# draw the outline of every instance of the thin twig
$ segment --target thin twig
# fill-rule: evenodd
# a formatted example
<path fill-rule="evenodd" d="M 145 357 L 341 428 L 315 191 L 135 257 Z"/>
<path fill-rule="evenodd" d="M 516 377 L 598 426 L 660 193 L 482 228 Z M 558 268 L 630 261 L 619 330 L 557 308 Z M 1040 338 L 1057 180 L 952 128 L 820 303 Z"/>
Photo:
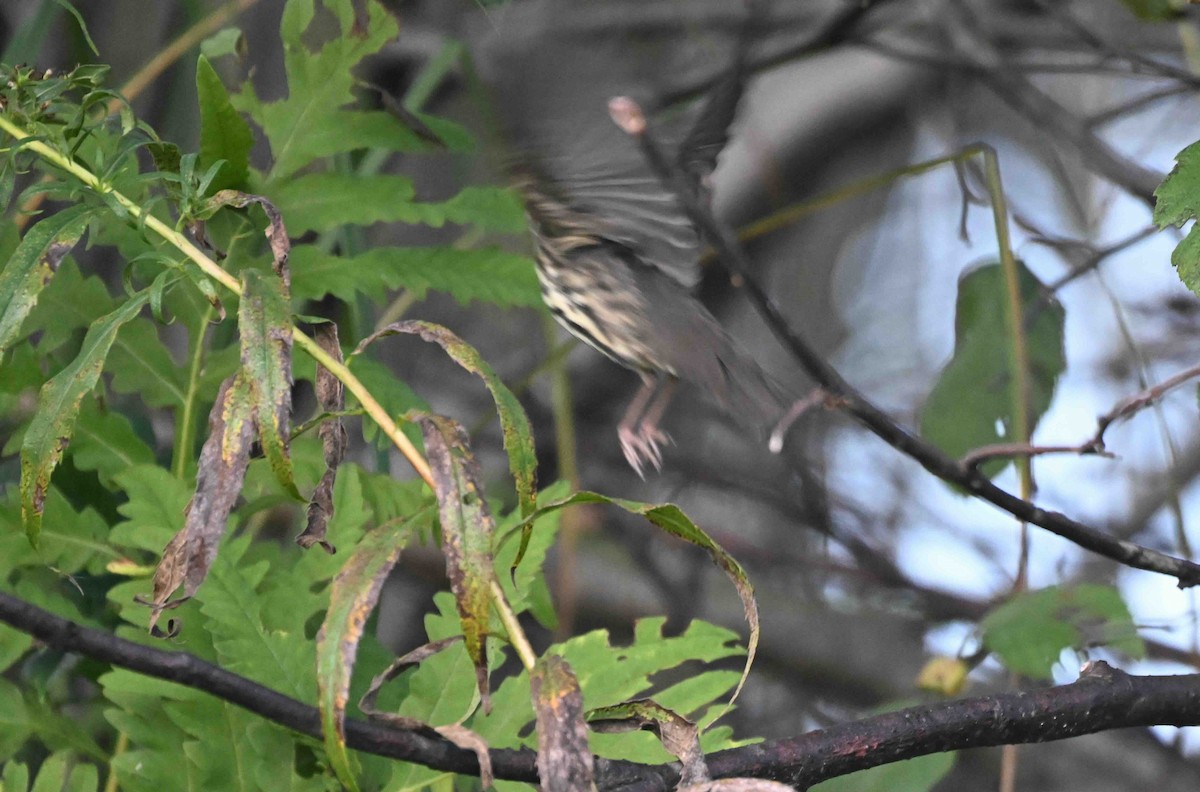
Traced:
<path fill-rule="evenodd" d="M 1098 418 L 1098 426 L 1095 436 L 1083 445 L 1092 446 L 1099 451 L 1105 451 L 1104 435 L 1109 427 L 1117 421 L 1125 419 L 1153 404 L 1174 388 L 1200 376 L 1200 364 L 1179 372 L 1165 380 L 1119 402 L 1110 410 Z"/>
<path fill-rule="evenodd" d="M 1041 446 L 1028 443 L 1006 443 L 983 446 L 972 450 L 961 458 L 960 465 L 967 471 L 977 472 L 980 466 L 993 459 L 1028 458 L 1053 454 L 1095 455 L 1110 458 L 1115 458 L 1114 454 L 1096 445 L 1090 441 L 1077 445 L 1053 445 Z"/>
<path fill-rule="evenodd" d="M 855 389 L 790 326 L 780 310 L 750 275 L 747 256 L 735 239 L 713 216 L 708 206 L 701 202 L 678 167 L 666 157 L 648 130 L 644 114 L 633 100 L 623 97 L 610 101 L 610 113 L 621 128 L 635 138 L 651 168 L 676 195 L 682 207 L 718 253 L 719 260 L 743 280 L 748 296 L 769 327 L 802 367 L 823 388 L 845 401 L 846 412 L 887 443 L 919 463 L 933 475 L 964 489 L 1024 521 L 1031 522 L 1090 551 L 1123 564 L 1177 578 L 1180 588 L 1200 584 L 1200 565 L 1130 542 L 1123 542 L 1057 512 L 1046 510 L 1001 488 L 982 475 L 963 469 L 958 462 L 890 417 Z"/>

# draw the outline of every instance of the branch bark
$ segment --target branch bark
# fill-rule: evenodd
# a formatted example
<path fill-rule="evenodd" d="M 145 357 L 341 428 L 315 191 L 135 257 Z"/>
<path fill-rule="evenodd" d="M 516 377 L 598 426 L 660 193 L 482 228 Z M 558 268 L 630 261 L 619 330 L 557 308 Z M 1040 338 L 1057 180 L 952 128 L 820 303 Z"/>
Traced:
<path fill-rule="evenodd" d="M 1052 741 L 1113 729 L 1157 725 L 1200 725 L 1200 674 L 1173 676 L 1130 676 L 1101 662 L 1087 665 L 1079 680 L 1069 685 L 926 705 L 870 717 L 790 738 L 718 752 L 706 757 L 713 778 L 746 777 L 769 778 L 804 788 L 819 781 L 909 758 L 963 748 Z M 0 620 L 58 649 L 201 690 L 297 732 L 319 738 L 322 730 L 317 709 L 184 652 L 160 650 L 67 620 L 0 591 Z M 478 775 L 476 755 L 433 735 L 349 719 L 346 723 L 347 744 L 358 750 L 461 774 Z M 598 788 L 610 790 L 669 790 L 678 782 L 679 764 L 652 765 L 596 759 Z M 532 750 L 493 749 L 490 754 L 498 778 L 537 783 L 536 756 Z"/>
<path fill-rule="evenodd" d="M 1200 565 L 1128 541 L 1118 540 L 1056 511 L 1046 510 L 997 486 L 979 472 L 961 464 L 890 417 L 845 380 L 822 356 L 791 328 L 781 311 L 752 277 L 748 258 L 736 239 L 716 218 L 695 192 L 677 164 L 665 156 L 636 103 L 624 96 L 610 101 L 610 110 L 615 122 L 637 141 L 651 169 L 675 194 L 691 220 L 697 225 L 717 254 L 719 261 L 742 281 L 754 306 L 771 330 L 810 377 L 831 396 L 841 401 L 845 412 L 889 445 L 920 463 L 928 472 L 1002 509 L 1022 521 L 1035 524 L 1083 548 L 1127 566 L 1174 577 L 1181 588 L 1200 584 Z"/>

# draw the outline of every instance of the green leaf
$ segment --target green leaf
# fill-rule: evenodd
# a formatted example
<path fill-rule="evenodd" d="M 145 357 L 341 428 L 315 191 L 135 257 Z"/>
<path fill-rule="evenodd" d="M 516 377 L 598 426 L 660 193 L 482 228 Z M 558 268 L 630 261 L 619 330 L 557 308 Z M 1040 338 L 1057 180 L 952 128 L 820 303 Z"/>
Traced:
<path fill-rule="evenodd" d="M 528 257 L 492 248 L 461 250 L 448 247 L 422 248 L 376 248 L 356 256 L 340 257 L 325 253 L 313 246 L 298 246 L 293 252 L 291 263 L 293 274 L 293 298 L 297 300 L 318 300 L 329 294 L 351 302 L 360 294 L 377 301 L 384 300 L 389 292 L 404 288 L 420 299 L 430 290 L 446 292 L 463 305 L 477 299 L 504 307 L 540 307 L 542 303 L 534 265 Z"/>
<path fill-rule="evenodd" d="M 565 659 L 576 672 L 586 707 L 596 708 L 614 705 L 648 695 L 655 675 L 686 663 L 709 663 L 742 654 L 737 634 L 729 630 L 699 621 L 692 622 L 682 634 L 670 637 L 663 636 L 664 617 L 640 619 L 635 626 L 633 641 L 627 645 L 613 646 L 607 631 L 599 630 L 571 638 L 549 650 Z M 489 718 L 478 715 L 468 724 L 486 738 L 493 747 L 512 747 L 531 744 L 535 736 L 521 737 L 525 726 L 534 719 L 529 678 L 523 673 L 502 683 L 493 695 L 493 713 Z M 673 760 L 650 733 L 621 735 L 593 735 L 592 745 L 597 754 L 610 758 L 654 763 Z M 709 744 L 706 748 L 715 749 L 727 746 Z"/>
<path fill-rule="evenodd" d="M 1200 141 L 1183 149 L 1176 157 L 1176 165 L 1155 191 L 1154 221 L 1161 229 L 1170 226 L 1178 227 L 1200 216 Z M 1172 253 L 1171 260 L 1182 282 L 1195 294 L 1200 295 L 1200 233 L 1196 232 L 1198 226 L 1194 225 Z"/>
<path fill-rule="evenodd" d="M 262 611 L 263 601 L 257 592 L 270 566 L 270 560 L 238 563 L 247 546 L 246 538 L 239 537 L 224 544 L 211 567 L 201 600 L 201 611 L 207 619 L 205 626 L 222 665 L 234 672 L 280 691 L 291 697 L 308 702 L 315 698 L 316 682 L 313 673 L 315 654 L 312 643 L 302 633 L 271 629 L 265 623 Z"/>
<path fill-rule="evenodd" d="M 5 672 L 15 663 L 32 647 L 33 639 L 29 634 L 17 630 L 6 624 L 0 624 L 0 673 Z M 4 751 L 0 749 L 0 761 L 4 760 Z M 6 712 L 4 705 L 0 704 L 0 713 Z M 1 728 L 0 733 L 5 732 Z"/>
<path fill-rule="evenodd" d="M 534 509 L 536 494 L 536 476 L 537 464 L 531 425 L 520 403 L 473 347 L 442 326 L 427 322 L 415 321 L 395 322 L 362 340 L 352 355 L 357 356 L 369 345 L 380 338 L 395 334 L 414 334 L 426 341 L 439 344 L 456 363 L 483 379 L 496 404 L 511 472 L 515 482 L 521 513 L 526 516 Z"/>
<path fill-rule="evenodd" d="M 0 678 L 0 763 L 8 761 L 21 747 L 32 732 L 32 726 L 26 714 L 24 700 L 20 690 L 10 681 Z"/>
<path fill-rule="evenodd" d="M 29 541 L 36 547 L 40 533 L 43 503 L 50 478 L 72 436 L 76 416 L 83 398 L 96 384 L 119 329 L 134 318 L 148 299 L 148 292 L 143 291 L 116 310 L 93 323 L 89 329 L 77 358 L 43 386 L 39 395 L 38 409 L 25 435 L 21 453 L 21 477 L 22 515 Z"/>
<path fill-rule="evenodd" d="M 673 504 L 649 504 L 614 498 L 583 490 L 562 500 L 541 506 L 526 517 L 520 525 L 521 543 L 513 566 L 520 564 L 529 545 L 534 524 L 543 515 L 568 506 L 583 503 L 602 503 L 611 504 L 644 517 L 656 526 L 673 535 L 705 550 L 733 583 L 743 604 L 744 614 L 750 630 L 746 660 L 741 678 L 729 702 L 731 707 L 746 681 L 754 660 L 759 639 L 760 623 L 757 603 L 748 577 L 739 563 L 702 530 L 694 524 L 680 508 Z"/>
<path fill-rule="evenodd" d="M 174 361 L 161 340 L 154 322 L 146 319 L 135 319 L 127 324 L 118 335 L 109 360 L 108 370 L 112 373 L 112 389 L 118 393 L 135 394 L 150 407 L 177 407 L 182 405 L 187 397 L 184 382 L 185 370 Z"/>
<path fill-rule="evenodd" d="M 3 769 L 3 774 L 0 778 L 0 787 L 6 791 L 11 790 L 14 792 L 26 792 L 28 789 L 28 770 L 23 763 L 13 761 L 4 762 Z"/>
<path fill-rule="evenodd" d="M 1006 318 L 1007 295 L 1001 265 L 990 264 L 971 270 L 960 279 L 956 313 L 956 341 L 954 355 L 941 374 L 922 410 L 921 433 L 952 457 L 961 457 L 970 450 L 993 444 L 1025 442 L 1014 434 L 1013 365 L 1009 349 L 1012 341 Z M 1056 301 L 1045 296 L 1041 283 L 1018 262 L 1026 345 L 1030 369 L 1027 373 L 1029 426 L 1030 433 L 1051 404 L 1056 383 L 1066 365 L 1063 347 L 1064 310 Z M 999 472 L 1008 462 L 998 459 L 981 467 L 989 477 Z"/>
<path fill-rule="evenodd" d="M 396 525 L 383 525 L 367 535 L 358 545 L 333 582 L 329 609 L 317 636 L 317 669 L 318 699 L 327 754 L 338 778 L 351 790 L 358 790 L 357 782 L 345 744 L 344 722 L 353 668 L 367 619 L 376 604 L 383 584 L 411 536 L 411 521 Z"/>
<path fill-rule="evenodd" d="M 245 49 L 245 37 L 240 29 L 233 27 L 225 28 L 210 36 L 201 43 L 201 53 L 211 61 L 227 55 L 240 55 Z"/>
<path fill-rule="evenodd" d="M 491 549 L 495 523 L 485 498 L 479 465 L 470 450 L 465 430 L 456 421 L 437 415 L 419 418 L 435 487 L 447 572 L 461 619 L 465 645 L 475 667 L 477 680 L 485 711 L 490 710 L 486 638 L 489 628 L 493 597 L 492 586 L 496 579 Z"/>
<path fill-rule="evenodd" d="M 154 465 L 138 465 L 114 476 L 114 481 L 125 493 L 127 501 L 118 507 L 118 512 L 127 519 L 113 528 L 110 540 L 116 546 L 158 553 L 171 537 L 183 527 L 185 510 L 192 494 L 186 483 L 172 476 L 169 471 Z"/>
<path fill-rule="evenodd" d="M 1170 0 L 1121 0 L 1122 4 L 1131 12 L 1140 19 L 1153 22 L 1166 21 L 1178 18 L 1181 14 L 1181 3 Z"/>
<path fill-rule="evenodd" d="M 31 792 L 96 792 L 99 781 L 96 765 L 80 762 L 68 751 L 61 751 L 53 754 L 45 760 L 39 770 Z"/>
<path fill-rule="evenodd" d="M 248 269 L 243 274 L 243 293 L 239 306 L 239 328 L 241 335 L 241 362 L 256 413 L 260 441 L 265 455 L 280 484 L 297 500 L 303 500 L 295 484 L 292 462 L 289 454 L 292 376 L 292 317 L 285 284 L 281 278 L 262 270 Z"/>
<path fill-rule="evenodd" d="M 101 278 L 94 276 L 83 277 L 76 263 L 70 258 L 63 260 L 57 273 L 42 293 L 35 308 L 31 312 L 22 329 L 22 335 L 30 335 L 39 331 L 38 350 L 42 355 L 55 350 L 71 338 L 77 331 L 87 328 L 93 321 L 112 310 L 114 302 Z"/>
<path fill-rule="evenodd" d="M 1052 668 L 1064 649 L 1082 650 L 1095 645 L 1107 646 L 1136 658 L 1144 657 L 1145 649 L 1126 606 L 1115 587 L 1085 584 L 1071 587 L 1053 587 L 1019 594 L 989 613 L 981 623 L 984 644 L 989 651 L 995 652 L 1010 670 L 1037 679 L 1050 679 Z"/>
<path fill-rule="evenodd" d="M 209 188 L 210 194 L 225 189 L 243 187 L 248 176 L 249 155 L 253 142 L 250 127 L 233 106 L 223 83 L 204 54 L 198 60 L 196 76 L 201 125 L 200 135 L 199 168 L 201 173 L 222 159 L 224 164 Z"/>
<path fill-rule="evenodd" d="M 17 337 L 24 321 L 36 304 L 42 291 L 50 281 L 62 260 L 79 241 L 97 209 L 84 205 L 76 205 L 63 210 L 39 222 L 29 229 L 14 253 L 0 271 L 0 357 Z"/>
<path fill-rule="evenodd" d="M 97 471 L 106 485 L 116 475 L 136 465 L 154 464 L 154 453 L 136 433 L 128 418 L 120 413 L 103 410 L 91 401 L 82 407 L 76 424 L 75 435 L 70 449 L 75 466 L 80 470 Z"/>
<path fill-rule="evenodd" d="M 519 566 L 514 563 L 520 547 L 518 542 L 509 541 L 511 532 L 519 529 L 522 523 L 520 512 L 512 512 L 499 527 L 499 535 L 504 537 L 498 544 L 495 554 L 497 569 L 512 572 L 497 575 L 514 611 L 518 613 L 528 609 L 543 626 L 553 630 L 557 625 L 557 620 L 546 582 L 544 564 L 559 532 L 561 512 L 551 511 L 537 518 L 533 525 L 522 561 Z M 542 506 L 565 499 L 571 490 L 567 481 L 557 481 L 538 492 L 538 504 Z"/>
<path fill-rule="evenodd" d="M 368 225 L 380 222 L 398 222 L 439 227 L 446 223 L 477 226 L 484 229 L 519 234 L 525 229 L 524 215 L 519 203 L 509 191 L 490 187 L 468 187 L 449 200 L 441 203 L 414 202 L 415 193 L 411 180 L 405 176 L 384 174 L 368 175 L 353 173 L 312 173 L 302 175 L 275 189 L 272 197 L 286 218 L 289 231 L 294 237 L 309 231 L 322 231 L 343 225 Z"/>
<path fill-rule="evenodd" d="M 377 52 L 398 34 L 398 24 L 380 3 L 368 3 L 366 18 L 357 20 L 350 0 L 324 0 L 323 5 L 334 16 L 336 29 L 330 37 L 329 25 L 322 24 L 322 39 L 326 42 L 314 52 L 305 45 L 306 33 L 315 15 L 313 0 L 290 0 L 285 7 L 280 29 L 284 49 L 288 88 L 287 98 L 268 104 L 260 104 L 249 88 L 233 100 L 236 106 L 252 114 L 267 136 L 274 160 L 268 179 L 282 179 L 316 159 L 340 152 L 369 147 L 390 137 L 392 146 L 417 137 L 384 113 L 375 113 L 376 127 L 373 136 L 365 134 L 362 125 L 366 114 L 340 109 L 355 101 L 353 69 L 362 59 Z"/>
<path fill-rule="evenodd" d="M 890 792 L 902 790 L 906 792 L 929 792 L 953 767 L 956 758 L 953 751 L 928 755 L 860 771 L 825 781 L 810 788 L 810 792 Z"/>

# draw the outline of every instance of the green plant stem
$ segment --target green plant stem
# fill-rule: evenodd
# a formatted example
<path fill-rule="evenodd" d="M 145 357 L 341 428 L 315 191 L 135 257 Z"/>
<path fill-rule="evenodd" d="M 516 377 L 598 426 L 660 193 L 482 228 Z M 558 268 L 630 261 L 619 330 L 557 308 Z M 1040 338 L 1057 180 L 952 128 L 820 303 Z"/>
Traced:
<path fill-rule="evenodd" d="M 1003 189 L 997 155 L 993 148 L 984 147 L 982 151 L 985 178 L 991 201 L 1000 261 L 1006 286 L 1006 323 L 1009 335 L 1008 349 L 1011 373 L 1010 396 L 1014 419 L 1013 434 L 1017 442 L 1027 444 L 1031 441 L 1029 406 L 1029 378 L 1030 364 L 1024 326 L 1019 268 L 1011 247 L 1006 199 Z M 1032 459 L 1026 455 L 1014 459 L 1019 478 L 1020 495 L 1023 500 L 1031 500 L 1033 493 Z M 1023 588 L 1026 577 L 1028 554 L 1028 524 L 1022 523 L 1020 558 L 1017 579 L 1018 589 Z"/>
<path fill-rule="evenodd" d="M 744 243 L 786 227 L 807 215 L 886 185 L 905 177 L 920 175 L 948 163 L 959 162 L 983 152 L 985 148 L 977 143 L 963 148 L 956 153 L 895 169 L 838 188 L 812 199 L 788 206 L 739 230 L 738 239 Z"/>
<path fill-rule="evenodd" d="M 239 280 L 223 269 L 185 236 L 142 208 L 128 197 L 105 184 L 93 173 L 40 140 L 36 140 L 6 117 L 0 115 L 0 128 L 51 164 L 73 175 L 94 191 L 108 195 L 125 209 L 135 219 L 176 248 L 199 266 L 202 271 L 238 296 L 243 292 Z M 397 424 L 361 381 L 343 364 L 333 359 L 314 340 L 293 325 L 293 342 L 341 381 L 358 400 L 364 409 L 428 485 L 434 487 L 433 477 L 427 462 L 416 448 L 401 431 Z"/>
<path fill-rule="evenodd" d="M 568 482 L 572 492 L 577 492 L 581 486 L 578 464 L 576 428 L 573 413 L 573 401 L 565 356 L 557 356 L 554 364 L 548 368 L 551 385 L 551 398 L 558 466 L 558 477 Z M 578 548 L 581 534 L 585 524 L 579 508 L 567 510 L 562 516 L 555 588 L 558 620 L 556 635 L 561 638 L 569 636 L 577 611 L 578 594 L 576 584 Z M 557 323 L 548 315 L 544 315 L 543 326 L 547 345 L 553 352 L 557 339 Z"/>
<path fill-rule="evenodd" d="M 512 609 L 501 586 L 497 580 L 493 579 L 490 584 L 495 606 L 502 622 L 508 634 L 509 639 L 526 671 L 532 671 L 537 661 L 537 657 L 515 614 Z"/>
<path fill-rule="evenodd" d="M 117 792 L 119 788 L 119 784 L 116 770 L 113 764 L 115 760 L 127 751 L 129 744 L 129 738 L 125 732 L 119 730 L 117 741 L 114 748 L 112 756 L 109 762 L 109 770 L 103 790 L 103 792 Z"/>
<path fill-rule="evenodd" d="M 188 379 L 183 403 L 179 414 L 172 459 L 172 473 L 176 479 L 183 479 L 194 442 L 195 430 L 195 411 L 198 400 L 200 375 L 205 354 L 204 342 L 207 328 L 214 312 L 211 304 L 206 307 L 193 331 L 193 348 L 188 373 Z"/>

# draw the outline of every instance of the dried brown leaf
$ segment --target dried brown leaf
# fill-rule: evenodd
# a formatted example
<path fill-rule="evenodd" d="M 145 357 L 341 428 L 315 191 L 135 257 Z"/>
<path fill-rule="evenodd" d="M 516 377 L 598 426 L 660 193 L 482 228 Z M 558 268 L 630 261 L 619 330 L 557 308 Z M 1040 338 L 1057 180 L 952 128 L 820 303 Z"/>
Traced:
<path fill-rule="evenodd" d="M 337 471 L 344 457 L 348 443 L 346 431 L 339 413 L 345 409 L 344 384 L 323 366 L 317 363 L 315 388 L 320 411 L 336 414 L 319 425 L 318 434 L 321 441 L 326 469 L 308 505 L 306 530 L 295 539 L 304 549 L 319 544 L 332 555 L 336 550 L 325 538 L 329 521 L 333 514 L 333 494 Z M 324 351 L 340 363 L 343 359 L 336 324 L 330 322 L 315 325 L 314 339 Z"/>
<path fill-rule="evenodd" d="M 255 429 L 252 399 L 249 386 L 240 372 L 226 380 L 222 385 L 209 418 L 209 436 L 202 449 L 199 461 L 196 492 L 188 508 L 185 525 L 167 545 L 154 577 L 149 628 L 157 634 L 157 621 L 163 610 L 174 607 L 192 597 L 201 585 L 215 557 L 231 511 L 241 491 Z M 182 584 L 184 596 L 170 604 L 166 601 Z"/>
<path fill-rule="evenodd" d="M 593 757 L 589 746 L 587 725 L 584 719 L 582 696 L 577 678 L 566 661 L 557 655 L 546 655 L 538 660 L 530 675 L 531 690 L 535 709 L 538 740 L 538 753 L 537 762 L 541 788 L 558 792 L 588 792 L 595 789 Z"/>

